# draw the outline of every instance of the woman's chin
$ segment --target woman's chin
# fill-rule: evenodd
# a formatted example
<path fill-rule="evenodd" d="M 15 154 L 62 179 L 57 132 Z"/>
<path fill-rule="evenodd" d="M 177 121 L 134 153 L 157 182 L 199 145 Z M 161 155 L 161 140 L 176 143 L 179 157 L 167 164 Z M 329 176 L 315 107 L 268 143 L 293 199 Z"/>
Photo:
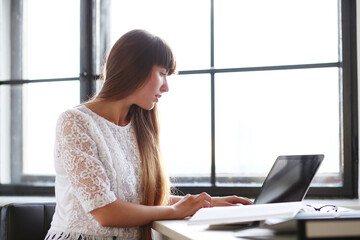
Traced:
<path fill-rule="evenodd" d="M 145 110 L 152 110 L 155 106 L 156 103 L 152 103 L 151 105 L 143 106 L 138 105 L 139 107 Z"/>

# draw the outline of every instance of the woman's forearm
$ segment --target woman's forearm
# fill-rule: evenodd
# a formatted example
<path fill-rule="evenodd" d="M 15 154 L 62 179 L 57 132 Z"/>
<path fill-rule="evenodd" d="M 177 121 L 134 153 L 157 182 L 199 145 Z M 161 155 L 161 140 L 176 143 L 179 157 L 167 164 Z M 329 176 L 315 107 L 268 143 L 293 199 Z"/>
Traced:
<path fill-rule="evenodd" d="M 128 227 L 144 225 L 149 223 L 155 220 L 164 219 L 172 219 L 176 218 L 175 212 L 172 206 L 148 206 L 117 200 L 105 206 L 91 211 L 91 213 L 96 220 L 103 226 L 116 227 Z"/>

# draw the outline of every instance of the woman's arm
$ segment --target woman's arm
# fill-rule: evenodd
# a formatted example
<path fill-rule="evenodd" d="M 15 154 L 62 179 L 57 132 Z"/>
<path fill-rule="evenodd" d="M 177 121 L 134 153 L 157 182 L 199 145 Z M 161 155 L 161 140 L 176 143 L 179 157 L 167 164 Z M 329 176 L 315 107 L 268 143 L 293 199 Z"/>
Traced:
<path fill-rule="evenodd" d="M 178 200 L 177 202 L 169 206 L 148 206 L 117 200 L 103 207 L 94 210 L 90 212 L 93 216 L 102 226 L 121 227 L 127 227 L 144 225 L 156 220 L 182 219 L 188 216 L 192 216 L 196 211 L 203 207 L 210 207 L 211 197 L 205 193 L 197 195 L 187 195 Z"/>

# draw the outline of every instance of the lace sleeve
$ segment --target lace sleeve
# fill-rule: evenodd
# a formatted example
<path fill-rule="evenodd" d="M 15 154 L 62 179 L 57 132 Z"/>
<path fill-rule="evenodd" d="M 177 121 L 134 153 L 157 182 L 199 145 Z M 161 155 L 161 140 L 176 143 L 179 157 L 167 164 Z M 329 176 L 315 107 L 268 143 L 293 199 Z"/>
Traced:
<path fill-rule="evenodd" d="M 96 145 L 89 135 L 87 129 L 91 127 L 86 118 L 78 114 L 68 111 L 61 116 L 57 124 L 56 145 L 56 154 L 59 162 L 61 161 L 68 176 L 75 194 L 78 199 L 86 211 L 89 212 L 95 209 L 106 205 L 116 200 L 116 196 L 111 190 L 110 183 L 103 165 L 99 160 Z"/>

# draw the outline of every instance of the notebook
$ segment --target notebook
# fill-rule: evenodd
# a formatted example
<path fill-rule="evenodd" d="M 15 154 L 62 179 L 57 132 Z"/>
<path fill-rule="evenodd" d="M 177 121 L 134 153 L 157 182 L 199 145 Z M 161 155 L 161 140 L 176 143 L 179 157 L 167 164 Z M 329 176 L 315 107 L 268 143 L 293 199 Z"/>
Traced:
<path fill-rule="evenodd" d="M 324 158 L 325 155 L 319 154 L 317 155 L 301 155 L 279 156 L 276 160 L 268 174 L 261 188 L 259 193 L 255 199 L 254 203 L 257 204 L 274 203 L 287 202 L 302 201 L 306 194 L 314 177 Z"/>

